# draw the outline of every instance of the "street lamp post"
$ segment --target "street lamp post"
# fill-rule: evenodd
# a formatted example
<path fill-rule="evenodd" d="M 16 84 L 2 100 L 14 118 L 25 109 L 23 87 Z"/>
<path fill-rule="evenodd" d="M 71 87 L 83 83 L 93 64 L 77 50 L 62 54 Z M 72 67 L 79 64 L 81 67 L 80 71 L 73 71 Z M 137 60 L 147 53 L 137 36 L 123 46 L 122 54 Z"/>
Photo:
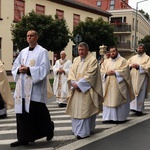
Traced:
<path fill-rule="evenodd" d="M 136 3 L 136 10 L 135 23 L 135 27 L 134 40 L 134 50 L 136 50 L 136 46 L 137 40 L 136 35 L 137 37 L 137 18 L 138 8 L 138 4 L 142 2 L 149 1 L 147 0 L 142 0 L 144 1 L 140 1 Z"/>

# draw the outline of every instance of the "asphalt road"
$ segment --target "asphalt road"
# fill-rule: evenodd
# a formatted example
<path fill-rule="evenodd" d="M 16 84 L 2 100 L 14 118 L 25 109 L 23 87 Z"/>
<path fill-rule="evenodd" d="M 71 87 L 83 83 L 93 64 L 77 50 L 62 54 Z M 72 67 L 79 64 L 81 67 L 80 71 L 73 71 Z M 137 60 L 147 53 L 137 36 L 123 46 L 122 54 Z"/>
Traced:
<path fill-rule="evenodd" d="M 80 150 L 150 150 L 150 119 L 146 120 L 133 126 L 116 133 L 113 134 L 102 139 L 98 140 L 80 148 L 77 149 Z"/>
<path fill-rule="evenodd" d="M 55 101 L 55 96 L 48 100 L 48 107 L 50 111 L 52 119 L 55 123 L 55 135 L 53 140 L 49 142 L 45 142 L 45 138 L 36 142 L 32 145 L 27 146 L 29 147 L 24 147 L 10 148 L 9 144 L 13 139 L 13 142 L 16 138 L 15 127 L 16 129 L 14 109 L 9 112 L 8 119 L 4 120 L 0 120 L 0 150 L 7 150 L 11 149 L 16 150 L 32 149 L 37 150 L 93 150 L 150 150 L 150 141 L 149 143 L 150 135 L 150 99 L 147 99 L 145 103 L 146 107 L 145 108 L 145 115 L 138 117 L 131 112 L 127 122 L 123 124 L 102 124 L 101 114 L 98 116 L 97 121 L 96 130 L 95 134 L 91 135 L 91 137 L 82 140 L 78 140 L 72 135 L 71 128 L 71 121 L 70 117 L 65 115 L 65 108 L 59 109 Z M 9 81 L 12 81 L 12 77 L 9 77 Z M 11 132 L 9 133 L 6 132 Z"/>

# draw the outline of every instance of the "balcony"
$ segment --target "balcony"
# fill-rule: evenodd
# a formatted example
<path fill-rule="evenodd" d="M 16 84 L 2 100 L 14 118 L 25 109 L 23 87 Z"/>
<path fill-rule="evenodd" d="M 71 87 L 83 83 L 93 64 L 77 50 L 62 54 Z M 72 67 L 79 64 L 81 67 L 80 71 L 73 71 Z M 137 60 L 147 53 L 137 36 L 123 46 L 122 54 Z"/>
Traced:
<path fill-rule="evenodd" d="M 111 26 L 112 24 L 114 28 L 114 32 L 131 32 L 131 25 L 129 25 L 126 23 L 111 23 Z"/>
<path fill-rule="evenodd" d="M 131 45 L 130 47 L 130 41 L 126 41 L 128 42 L 118 42 L 117 47 L 118 48 L 120 48 L 123 49 L 121 48 L 126 49 L 130 49 Z"/>

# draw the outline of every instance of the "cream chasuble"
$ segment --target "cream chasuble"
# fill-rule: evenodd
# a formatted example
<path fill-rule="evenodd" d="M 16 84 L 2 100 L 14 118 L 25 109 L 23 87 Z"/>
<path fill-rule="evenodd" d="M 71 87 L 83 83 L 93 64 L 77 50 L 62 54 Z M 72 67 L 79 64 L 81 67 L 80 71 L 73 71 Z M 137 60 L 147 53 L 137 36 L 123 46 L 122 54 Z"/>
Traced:
<path fill-rule="evenodd" d="M 127 62 L 124 58 L 119 55 L 117 55 L 119 56 L 115 59 L 110 58 L 105 60 L 102 64 L 101 67 L 101 73 L 103 80 L 102 84 L 103 88 L 103 91 L 104 101 L 103 105 L 105 105 L 109 107 L 117 107 L 121 105 L 122 104 L 127 102 L 128 94 L 130 98 L 130 101 L 133 97 L 134 99 L 133 91 L 130 78 L 130 74 L 129 67 Z M 114 70 L 116 73 L 116 75 L 105 76 L 107 71 L 109 71 L 110 70 Z M 119 77 L 123 79 L 119 81 Z"/>
<path fill-rule="evenodd" d="M 129 64 L 130 67 L 133 63 L 136 63 L 140 65 L 140 66 L 139 70 L 138 70 L 134 68 L 132 68 L 130 72 L 131 76 L 132 83 L 135 96 L 138 96 L 141 90 L 142 90 L 142 86 L 144 82 L 145 78 L 148 78 L 148 83 L 150 80 L 149 76 L 148 73 L 149 75 L 150 65 L 150 58 L 147 54 L 146 56 L 146 53 L 141 54 L 143 55 L 138 55 L 138 54 L 132 57 L 128 60 Z M 148 89 L 150 89 L 149 87 Z"/>
<path fill-rule="evenodd" d="M 4 101 L 6 104 L 7 109 L 9 109 L 13 107 L 14 105 L 14 103 L 13 96 L 12 96 L 10 87 L 7 77 L 4 67 L 3 63 L 0 61 L 0 92 L 2 96 L 2 97 L 4 100 Z"/>
<path fill-rule="evenodd" d="M 79 92 L 78 91 L 73 89 L 71 90 L 69 95 L 67 109 L 66 108 L 66 113 L 70 115 L 71 117 L 81 119 L 90 117 L 100 112 L 101 110 L 103 100 L 102 95 L 101 79 L 100 75 L 99 68 L 97 61 L 92 55 L 89 51 L 89 53 L 88 55 L 82 62 L 80 56 L 75 59 L 74 62 L 71 67 L 68 78 L 68 82 L 71 87 L 71 81 L 75 81 L 76 82 L 80 81 L 80 79 L 84 79 L 90 84 L 91 88 L 87 91 L 85 93 Z"/>

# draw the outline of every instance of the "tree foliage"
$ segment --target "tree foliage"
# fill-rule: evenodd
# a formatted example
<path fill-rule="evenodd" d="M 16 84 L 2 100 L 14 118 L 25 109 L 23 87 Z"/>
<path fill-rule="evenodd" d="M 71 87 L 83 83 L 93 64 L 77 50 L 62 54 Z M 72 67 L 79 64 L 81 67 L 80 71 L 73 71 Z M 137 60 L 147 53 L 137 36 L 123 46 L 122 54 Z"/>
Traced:
<path fill-rule="evenodd" d="M 140 42 L 139 40 L 138 43 L 143 43 L 145 46 L 146 53 L 150 56 L 150 35 L 145 36 L 142 40 L 141 38 Z"/>
<path fill-rule="evenodd" d="M 82 38 L 82 41 L 86 42 L 89 45 L 90 51 L 96 51 L 98 55 L 99 51 L 99 46 L 104 45 L 108 46 L 107 47 L 111 46 L 115 44 L 113 32 L 113 28 L 109 23 L 104 21 L 102 18 L 98 18 L 98 19 L 94 21 L 91 19 L 86 18 L 85 22 L 81 21 L 77 26 L 76 25 L 73 31 L 73 35 L 72 39 L 73 41 L 75 37 L 78 33 Z"/>
<path fill-rule="evenodd" d="M 147 13 L 142 9 L 138 11 L 148 20 L 149 21 L 150 21 L 150 17 L 148 13 Z"/>
<path fill-rule="evenodd" d="M 28 46 L 28 43 L 26 41 L 26 35 L 28 30 L 35 30 L 38 32 L 39 40 L 38 38 L 38 43 L 48 50 L 55 51 L 60 51 L 66 47 L 69 41 L 70 37 L 70 33 L 67 24 L 66 26 L 66 21 L 63 19 L 59 19 L 56 15 L 54 19 L 51 15 L 42 15 L 37 14 L 33 11 L 24 16 L 23 17 L 21 21 L 17 23 L 12 25 L 11 29 L 12 37 L 14 44 L 17 44 L 18 49 L 20 50 Z"/>

